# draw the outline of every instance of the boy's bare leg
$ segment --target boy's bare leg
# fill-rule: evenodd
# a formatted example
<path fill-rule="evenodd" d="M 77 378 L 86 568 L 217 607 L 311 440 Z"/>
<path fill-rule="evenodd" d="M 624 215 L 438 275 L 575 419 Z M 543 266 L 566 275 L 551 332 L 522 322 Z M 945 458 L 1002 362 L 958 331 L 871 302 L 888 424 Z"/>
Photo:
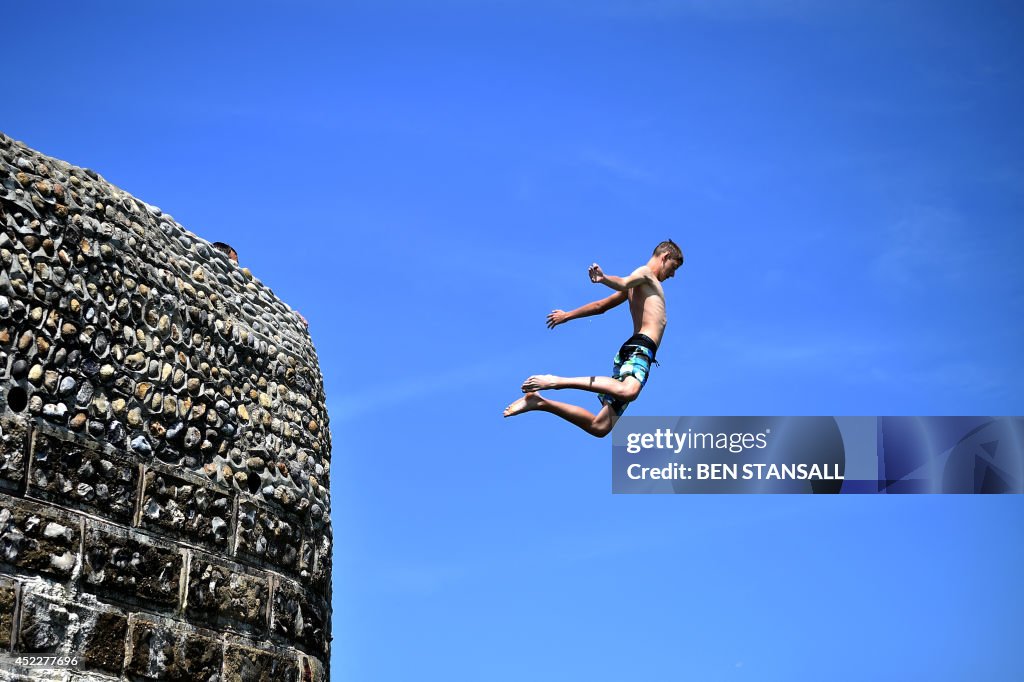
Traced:
<path fill-rule="evenodd" d="M 641 387 L 640 381 L 631 375 L 620 381 L 611 377 L 601 376 L 579 377 L 569 378 L 552 375 L 534 375 L 525 380 L 521 387 L 523 393 L 528 393 L 543 390 L 578 389 L 609 395 L 628 401 L 634 400 L 639 392 Z"/>
<path fill-rule="evenodd" d="M 596 415 L 581 407 L 544 398 L 537 392 L 528 392 L 526 395 L 506 407 L 503 414 L 506 418 L 530 411 L 546 411 L 564 419 L 595 436 L 602 437 L 609 434 L 618 416 L 606 404 Z"/>

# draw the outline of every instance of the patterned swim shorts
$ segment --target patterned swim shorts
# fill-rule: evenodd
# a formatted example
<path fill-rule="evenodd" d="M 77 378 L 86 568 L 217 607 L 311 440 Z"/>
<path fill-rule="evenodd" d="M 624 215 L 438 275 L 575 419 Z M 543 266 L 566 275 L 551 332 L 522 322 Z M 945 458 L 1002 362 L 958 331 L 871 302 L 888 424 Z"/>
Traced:
<path fill-rule="evenodd" d="M 612 378 L 622 382 L 626 377 L 632 376 L 640 382 L 642 388 L 646 384 L 651 368 L 651 363 L 655 361 L 655 345 L 650 338 L 642 334 L 637 334 L 625 342 L 614 357 L 614 366 Z M 598 394 L 599 401 L 604 405 L 609 405 L 617 416 L 621 416 L 629 401 L 603 394 Z"/>

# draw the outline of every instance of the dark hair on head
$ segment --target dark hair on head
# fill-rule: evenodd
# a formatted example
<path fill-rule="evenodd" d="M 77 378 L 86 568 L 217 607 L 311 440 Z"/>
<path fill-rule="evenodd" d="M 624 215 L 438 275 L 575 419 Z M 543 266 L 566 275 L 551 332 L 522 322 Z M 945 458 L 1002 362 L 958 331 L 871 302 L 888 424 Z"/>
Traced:
<path fill-rule="evenodd" d="M 237 261 L 237 253 L 233 247 L 223 242 L 218 241 L 211 244 L 212 247 L 223 253 L 236 263 Z"/>
<path fill-rule="evenodd" d="M 679 246 L 673 241 L 669 239 L 658 244 L 652 255 L 657 256 L 668 252 L 672 257 L 682 263 L 684 262 L 684 256 Z"/>

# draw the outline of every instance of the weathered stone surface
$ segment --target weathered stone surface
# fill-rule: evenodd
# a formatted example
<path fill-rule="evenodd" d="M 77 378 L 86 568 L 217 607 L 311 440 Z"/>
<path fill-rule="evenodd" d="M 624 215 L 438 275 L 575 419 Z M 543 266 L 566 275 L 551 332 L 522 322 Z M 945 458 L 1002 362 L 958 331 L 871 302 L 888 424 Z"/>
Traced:
<path fill-rule="evenodd" d="M 12 665 L 8 671 L 0 667 L 0 682 L 96 682 L 93 676 L 88 677 L 80 676 L 72 678 L 72 673 L 64 670 L 31 668 L 24 667 L 18 668 Z"/>
<path fill-rule="evenodd" d="M 192 557 L 189 576 L 186 611 L 191 620 L 215 625 L 224 622 L 244 625 L 255 630 L 265 631 L 268 617 L 269 595 L 269 577 L 243 573 L 237 567 L 197 554 Z"/>
<path fill-rule="evenodd" d="M 68 648 L 78 630 L 76 614 L 60 604 L 28 594 L 22 607 L 21 624 L 17 649 L 24 653 L 41 653 L 64 654 L 70 653 Z"/>
<path fill-rule="evenodd" d="M 0 682 L 97 682 L 93 676 L 87 677 L 81 676 L 72 678 L 72 674 L 64 670 L 32 668 L 25 667 L 19 668 L 12 665 L 5 667 L 0 667 Z"/>
<path fill-rule="evenodd" d="M 125 648 L 128 620 L 123 614 L 107 611 L 99 614 L 90 632 L 89 640 L 81 650 L 84 658 L 84 668 L 118 674 L 123 668 L 125 657 Z"/>
<path fill-rule="evenodd" d="M 296 569 L 302 540 L 301 527 L 296 523 L 289 523 L 273 511 L 247 499 L 239 499 L 238 511 L 237 552 L 263 561 L 273 566 L 284 569 Z"/>
<path fill-rule="evenodd" d="M 329 682 L 327 670 L 322 662 L 316 658 L 309 656 L 299 655 L 299 666 L 300 682 Z"/>
<path fill-rule="evenodd" d="M 49 434 L 37 431 L 34 437 L 29 495 L 85 509 L 100 511 L 105 517 L 126 523 L 130 522 L 134 509 L 138 469 L 129 459 L 104 451 L 98 443 L 85 443 L 62 439 Z"/>
<path fill-rule="evenodd" d="M 129 649 L 108 642 L 88 673 L 40 673 L 53 679 L 118 678 L 117 660 L 123 653 L 134 666 L 121 672 L 122 679 L 293 679 L 300 670 L 318 676 L 328 654 L 311 646 L 329 628 L 330 554 L 330 435 L 318 360 L 303 321 L 248 271 L 185 230 L 171 216 L 106 183 L 97 173 L 45 157 L 0 134 L 0 384 L 0 574 L 11 578 L 0 586 L 0 632 L 10 583 L 57 600 L 44 608 L 38 600 L 28 607 L 36 643 L 47 640 L 46 618 L 114 633 Z M 282 573 L 293 581 L 278 596 L 279 630 L 270 630 L 275 585 Z M 246 648 L 222 666 L 221 648 L 244 641 Z M 132 619 L 154 622 L 127 632 Z M 212 629 L 196 633 L 189 621 Z"/>
<path fill-rule="evenodd" d="M 73 514 L 0 494 L 0 565 L 6 564 L 20 570 L 50 575 L 62 581 L 70 578 L 79 560 L 78 553 L 81 535 L 79 517 Z"/>
<path fill-rule="evenodd" d="M 243 679 L 237 677 L 221 676 L 223 657 L 223 645 L 215 639 L 197 634 L 182 627 L 175 627 L 165 622 L 154 622 L 140 619 L 131 624 L 129 659 L 126 665 L 126 671 L 130 680 L 172 680 L 214 682 Z"/>
<path fill-rule="evenodd" d="M 259 447 L 286 461 L 303 451 L 309 459 L 303 468 L 274 481 L 249 482 L 251 472 L 231 467 L 246 476 L 217 476 L 217 482 L 232 487 L 253 485 L 256 496 L 270 496 L 287 507 L 308 501 L 319 492 L 308 481 L 315 468 L 327 469 L 330 444 L 324 409 L 323 384 L 306 328 L 301 319 L 252 276 L 166 216 L 91 175 L 53 159 L 45 165 L 52 178 L 13 170 L 15 154 L 38 158 L 37 154 L 14 143 L 2 155 L 1 173 L 25 173 L 28 183 L 0 191 L 12 270 L 4 307 L 9 315 L 17 303 L 28 302 L 28 321 L 8 327 L 2 339 L 25 364 L 21 371 L 38 391 L 38 414 L 56 426 L 78 430 L 120 432 L 143 462 L 154 456 L 200 473 L 205 464 Z M 55 187 L 68 187 L 57 204 Z"/>
<path fill-rule="evenodd" d="M 17 651 L 21 653 L 42 653 L 66 656 L 76 655 L 80 660 L 80 670 L 101 672 L 119 676 L 124 662 L 127 627 L 127 619 L 124 614 L 110 610 L 90 608 L 80 605 L 71 605 L 57 601 L 54 597 L 32 594 L 23 599 Z"/>
<path fill-rule="evenodd" d="M 274 592 L 272 625 L 273 631 L 292 641 L 299 642 L 313 652 L 327 651 L 326 614 L 329 608 L 323 599 L 311 595 L 298 584 L 288 580 L 281 579 L 277 582 Z"/>
<path fill-rule="evenodd" d="M 303 581 L 308 583 L 311 579 L 315 569 L 316 551 L 315 539 L 308 533 L 304 533 L 305 536 L 300 547 L 298 561 L 298 575 Z"/>
<path fill-rule="evenodd" d="M 144 602 L 154 606 L 173 607 L 177 605 L 183 561 L 182 551 L 173 546 L 157 543 L 119 528 L 88 522 L 86 528 L 82 587 L 89 591 L 103 593 L 114 599 Z"/>
<path fill-rule="evenodd" d="M 246 647 L 229 645 L 226 649 L 224 657 L 224 680 L 238 680 L 246 682 L 299 682 L 299 670 L 297 658 Z"/>
<path fill-rule="evenodd" d="M 318 594 L 327 596 L 329 592 L 333 558 L 332 553 L 332 543 L 330 535 L 322 535 L 315 536 L 314 563 L 309 580 L 310 585 Z"/>
<path fill-rule="evenodd" d="M 25 452 L 27 448 L 28 434 L 28 427 L 22 419 L 4 418 L 0 420 L 0 489 L 18 489 L 23 482 L 25 469 Z"/>
<path fill-rule="evenodd" d="M 166 530 L 171 536 L 176 536 L 214 548 L 227 549 L 233 514 L 233 502 L 229 495 L 213 486 L 201 484 L 161 471 L 151 469 L 145 472 L 143 498 L 140 506 L 139 523 L 142 527 Z"/>
<path fill-rule="evenodd" d="M 14 615 L 17 602 L 17 582 L 0 578 L 0 652 L 5 652 L 9 650 L 13 639 L 13 631 Z"/>

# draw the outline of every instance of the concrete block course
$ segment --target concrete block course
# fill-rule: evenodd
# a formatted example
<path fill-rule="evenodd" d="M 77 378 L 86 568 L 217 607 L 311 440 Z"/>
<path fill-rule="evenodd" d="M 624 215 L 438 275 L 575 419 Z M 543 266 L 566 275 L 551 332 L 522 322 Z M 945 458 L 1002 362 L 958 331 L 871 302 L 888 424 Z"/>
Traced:
<path fill-rule="evenodd" d="M 250 499 L 240 499 L 238 512 L 239 526 L 237 534 L 237 554 L 283 570 L 294 572 L 298 569 L 300 551 L 302 546 L 302 527 L 294 518 L 290 519 L 271 508 L 261 505 Z"/>
<path fill-rule="evenodd" d="M 16 648 L 23 653 L 80 657 L 79 670 L 97 672 L 117 676 L 122 670 L 125 652 L 125 637 L 127 629 L 127 616 L 113 609 L 93 608 L 56 599 L 51 595 L 28 593 L 22 600 L 19 635 Z"/>
<path fill-rule="evenodd" d="M 128 458 L 103 449 L 100 444 L 78 439 L 65 439 L 37 429 L 32 443 L 30 477 L 27 496 L 98 513 L 107 518 L 129 524 L 135 507 L 138 475 L 138 468 Z"/>
<path fill-rule="evenodd" d="M 248 632 L 263 634 L 267 632 L 270 601 L 270 574 L 243 571 L 238 565 L 217 560 L 204 554 L 194 554 L 190 563 L 187 595 L 185 601 L 185 611 L 190 620 L 215 625 L 224 624 L 233 625 Z"/>
<path fill-rule="evenodd" d="M 260 650 L 244 646 L 234 645 L 226 648 L 224 664 L 225 679 L 243 680 L 251 680 L 255 682 L 299 682 L 299 662 L 297 657 L 287 656 L 265 650 Z"/>
<path fill-rule="evenodd" d="M 154 531 L 171 535 L 208 547 L 225 551 L 229 550 L 229 539 L 232 533 L 232 520 L 234 509 L 233 496 L 215 486 L 171 474 L 159 469 L 150 468 L 145 472 L 137 525 Z"/>
<path fill-rule="evenodd" d="M 126 675 L 128 680 L 198 680 L 243 679 L 221 677 L 223 662 L 223 647 L 217 639 L 197 632 L 193 629 L 178 626 L 164 622 L 141 619 L 132 621 L 129 642 L 129 657 L 126 664 Z"/>
<path fill-rule="evenodd" d="M 28 442 L 28 425 L 24 419 L 12 418 L 0 418 L 0 491 L 5 490 L 15 492 L 22 488 L 25 475 L 26 461 L 26 453 Z"/>
<path fill-rule="evenodd" d="M 273 604 L 273 629 L 276 634 L 283 636 L 286 640 L 297 641 L 310 651 L 319 651 L 327 648 L 327 618 L 321 601 L 309 593 L 297 583 L 286 579 L 280 579 L 275 586 Z"/>
<path fill-rule="evenodd" d="M 14 621 L 15 613 L 18 603 L 18 592 L 19 584 L 15 581 L 0 578 L 0 652 L 5 652 L 10 649 L 14 634 Z"/>
<path fill-rule="evenodd" d="M 27 573 L 47 575 L 60 582 L 70 580 L 80 563 L 81 517 L 77 514 L 31 501 L 15 499 L 0 493 L 0 566 L 9 566 L 13 574 Z"/>
<path fill-rule="evenodd" d="M 156 541 L 126 529 L 90 521 L 86 525 L 83 559 L 82 588 L 92 593 L 108 595 L 110 599 L 131 603 L 143 601 L 157 608 L 175 609 L 179 601 L 184 561 L 183 551 L 174 544 Z"/>

